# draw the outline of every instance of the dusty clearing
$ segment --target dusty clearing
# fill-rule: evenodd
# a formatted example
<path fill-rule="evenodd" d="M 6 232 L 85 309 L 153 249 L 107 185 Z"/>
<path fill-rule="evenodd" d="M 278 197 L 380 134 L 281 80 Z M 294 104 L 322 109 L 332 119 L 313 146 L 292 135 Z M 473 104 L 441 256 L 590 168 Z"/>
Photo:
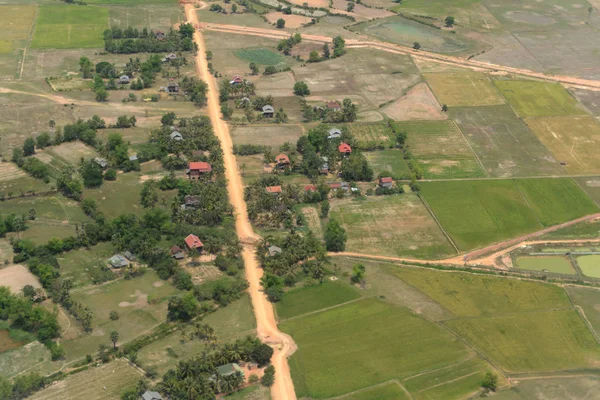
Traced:
<path fill-rule="evenodd" d="M 4 162 L 0 164 L 0 182 L 7 181 L 15 179 L 22 177 L 27 174 L 12 163 Z"/>
<path fill-rule="evenodd" d="M 435 98 L 428 86 L 424 83 L 420 83 L 414 87 L 405 95 L 396 101 L 383 108 L 383 112 L 389 117 L 397 121 L 416 120 L 444 120 L 448 118 L 446 113 L 441 112 L 441 107 Z"/>
<path fill-rule="evenodd" d="M 32 274 L 29 271 L 25 266 L 16 264 L 18 265 L 13 265 L 0 269 L 0 285 L 9 287 L 13 293 L 19 293 L 24 286 L 31 285 L 36 288 L 40 288 L 41 286 L 36 277 Z"/>
<path fill-rule="evenodd" d="M 285 20 L 285 27 L 290 28 L 298 28 L 303 26 L 303 24 L 310 22 L 310 18 L 305 16 L 297 15 L 287 15 L 280 12 L 272 12 L 265 15 L 265 16 L 269 22 L 274 24 L 277 20 L 281 18 Z"/>

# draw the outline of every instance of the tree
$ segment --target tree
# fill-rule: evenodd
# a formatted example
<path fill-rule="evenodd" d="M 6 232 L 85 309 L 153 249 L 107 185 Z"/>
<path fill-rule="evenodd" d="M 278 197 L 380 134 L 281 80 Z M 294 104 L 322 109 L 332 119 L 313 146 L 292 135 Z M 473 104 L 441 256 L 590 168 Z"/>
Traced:
<path fill-rule="evenodd" d="M 29 211 L 29 220 L 33 220 L 32 221 L 36 219 L 36 210 L 34 208 L 30 208 Z"/>
<path fill-rule="evenodd" d="M 366 270 L 366 269 L 363 264 L 357 264 L 353 266 L 353 271 L 351 277 L 351 282 L 354 283 L 359 283 L 363 281 Z"/>
<path fill-rule="evenodd" d="M 276 21 L 276 27 L 279 29 L 281 29 L 285 27 L 285 20 L 281 18 Z"/>
<path fill-rule="evenodd" d="M 330 51 L 329 46 L 326 42 L 323 46 L 323 58 L 326 59 L 330 58 Z"/>
<path fill-rule="evenodd" d="M 276 73 L 277 73 L 277 69 L 273 66 L 267 66 L 264 71 L 264 75 L 272 75 Z"/>
<path fill-rule="evenodd" d="M 161 117 L 161 124 L 164 126 L 172 126 L 177 118 L 175 113 L 174 112 L 170 112 L 165 114 Z"/>
<path fill-rule="evenodd" d="M 109 315 L 109 318 L 114 321 L 118 320 L 119 318 L 119 314 L 115 311 L 111 311 Z"/>
<path fill-rule="evenodd" d="M 171 297 L 168 303 L 168 316 L 169 320 L 176 321 L 189 321 L 196 314 L 198 309 L 198 305 L 193 293 L 189 293 L 181 297 Z"/>
<path fill-rule="evenodd" d="M 95 91 L 96 95 L 95 97 L 96 101 L 101 102 L 106 102 L 108 99 L 108 93 L 105 88 L 100 88 Z"/>
<path fill-rule="evenodd" d="M 267 387 L 271 387 L 274 383 L 275 377 L 275 369 L 273 365 L 270 365 L 266 368 L 265 368 L 263 377 L 261 379 L 261 384 Z"/>
<path fill-rule="evenodd" d="M 24 156 L 29 156 L 35 154 L 35 142 L 33 138 L 27 138 L 24 143 L 23 146 L 23 152 Z"/>
<path fill-rule="evenodd" d="M 104 173 L 104 179 L 108 181 L 115 181 L 117 177 L 117 172 L 115 169 L 111 168 Z"/>
<path fill-rule="evenodd" d="M 234 4 L 232 4 L 231 9 L 232 13 L 234 13 L 235 14 L 237 10 L 237 6 L 234 2 Z"/>
<path fill-rule="evenodd" d="M 309 62 L 311 62 L 312 63 L 321 61 L 321 58 L 318 52 L 316 51 L 311 51 L 309 55 L 308 63 Z"/>
<path fill-rule="evenodd" d="M 487 371 L 485 375 L 484 379 L 482 383 L 482 387 L 488 390 L 495 391 L 496 391 L 497 387 L 497 383 L 498 379 L 497 375 L 490 371 Z"/>
<path fill-rule="evenodd" d="M 50 145 L 51 143 L 51 139 L 49 134 L 45 132 L 39 135 L 36 139 L 36 147 L 42 149 Z"/>
<path fill-rule="evenodd" d="M 252 75 L 257 75 L 259 73 L 259 69 L 256 63 L 252 62 L 249 65 L 250 70 Z"/>
<path fill-rule="evenodd" d="M 333 56 L 334 58 L 342 56 L 345 52 L 345 40 L 340 36 L 336 36 L 333 40 Z"/>
<path fill-rule="evenodd" d="M 344 251 L 347 239 L 347 234 L 345 230 L 337 220 L 331 219 L 328 223 L 326 228 L 325 237 L 326 247 L 328 251 L 332 251 L 337 252 Z"/>
<path fill-rule="evenodd" d="M 234 111 L 234 109 L 229 106 L 227 102 L 221 104 L 221 112 L 224 120 L 228 120 L 232 118 L 231 117 Z"/>
<path fill-rule="evenodd" d="M 418 50 L 422 47 L 421 46 L 420 43 L 415 41 L 413 44 L 413 49 Z"/>
<path fill-rule="evenodd" d="M 146 181 L 140 194 L 141 198 L 141 203 L 144 208 L 151 208 L 155 206 L 158 201 L 158 194 L 156 188 L 156 183 L 153 181 Z"/>
<path fill-rule="evenodd" d="M 88 57 L 80 57 L 79 64 L 83 79 L 88 79 L 92 78 L 94 67 L 93 63 L 90 61 Z"/>
<path fill-rule="evenodd" d="M 103 182 L 102 170 L 101 166 L 92 160 L 83 163 L 81 170 L 81 175 L 83 179 L 84 186 L 87 188 L 96 188 L 101 186 Z"/>
<path fill-rule="evenodd" d="M 453 26 L 455 22 L 455 18 L 451 16 L 447 16 L 444 21 L 445 22 L 445 26 L 449 28 Z"/>
<path fill-rule="evenodd" d="M 443 104 L 442 107 L 442 112 L 447 112 L 448 110 L 448 106 L 445 104 Z"/>
<path fill-rule="evenodd" d="M 116 331 L 112 331 L 110 334 L 110 339 L 113 344 L 113 347 L 116 351 L 116 342 L 118 341 L 119 337 L 119 333 Z"/>
<path fill-rule="evenodd" d="M 51 131 L 54 131 L 56 124 L 57 123 L 53 120 L 50 120 L 49 123 L 49 127 Z"/>
<path fill-rule="evenodd" d="M 259 364 L 259 366 L 265 365 L 269 363 L 272 357 L 273 353 L 273 349 L 267 344 L 262 343 L 255 347 L 252 352 L 251 357 L 255 362 Z"/>
<path fill-rule="evenodd" d="M 352 12 L 355 6 L 356 5 L 352 2 L 349 2 L 347 5 L 347 10 L 348 12 Z"/>
<path fill-rule="evenodd" d="M 193 25 L 189 23 L 185 23 L 181 24 L 179 29 L 179 33 L 182 38 L 192 38 L 195 31 L 195 29 Z"/>
<path fill-rule="evenodd" d="M 329 201 L 325 199 L 321 203 L 321 218 L 325 219 L 326 217 L 327 219 L 328 215 L 330 209 L 330 205 Z"/>
<path fill-rule="evenodd" d="M 310 91 L 307 84 L 303 81 L 298 81 L 293 85 L 294 94 L 300 96 L 305 96 L 310 95 Z"/>

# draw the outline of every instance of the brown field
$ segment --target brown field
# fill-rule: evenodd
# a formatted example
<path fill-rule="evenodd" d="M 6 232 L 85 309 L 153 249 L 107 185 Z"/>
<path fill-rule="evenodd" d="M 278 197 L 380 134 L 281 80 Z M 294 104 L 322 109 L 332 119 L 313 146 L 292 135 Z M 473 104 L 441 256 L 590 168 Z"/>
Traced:
<path fill-rule="evenodd" d="M 354 10 L 350 14 L 356 17 L 370 19 L 378 18 L 382 18 L 395 15 L 395 14 L 387 10 L 366 7 L 361 4 L 355 4 Z M 338 10 L 345 11 L 349 2 L 345 0 L 333 0 L 333 7 L 335 12 L 338 12 Z"/>
<path fill-rule="evenodd" d="M 594 118 L 590 116 L 563 116 L 559 117 L 533 118 L 525 120 L 527 124 L 558 162 L 565 162 L 567 171 L 571 173 L 595 173 L 600 172 L 600 159 L 598 155 L 600 148 L 600 123 Z"/>
<path fill-rule="evenodd" d="M 301 127 L 296 125 L 277 125 L 259 125 L 237 126 L 232 127 L 231 132 L 232 139 L 234 144 L 246 144 L 269 145 L 273 147 L 274 151 L 278 151 L 279 147 L 286 142 L 295 144 L 303 133 Z"/>
<path fill-rule="evenodd" d="M 19 168 L 14 164 L 9 162 L 2 162 L 0 165 L 0 182 L 10 181 L 11 180 L 26 176 L 27 175 L 24 171 Z"/>
<path fill-rule="evenodd" d="M 310 18 L 304 16 L 298 15 L 287 15 L 280 12 L 269 12 L 271 13 L 265 14 L 265 16 L 269 22 L 274 24 L 277 20 L 281 18 L 286 21 L 285 26 L 287 28 L 298 28 L 303 26 L 303 24 L 310 22 Z"/>
<path fill-rule="evenodd" d="M 305 4 L 306 4 L 310 7 L 321 8 L 328 8 L 330 3 L 326 0 L 290 0 L 291 3 L 296 4 L 301 6 Z"/>
<path fill-rule="evenodd" d="M 210 265 L 201 265 L 195 266 L 190 262 L 183 267 L 192 276 L 193 284 L 200 284 L 207 281 L 212 280 L 219 278 L 222 274 L 216 266 Z"/>
<path fill-rule="evenodd" d="M 435 98 L 428 86 L 424 83 L 420 83 L 414 87 L 405 95 L 399 99 L 385 107 L 382 110 L 387 116 L 397 121 L 416 120 L 444 120 L 448 118 L 446 114 L 441 111 L 441 107 Z"/>
<path fill-rule="evenodd" d="M 0 269 L 0 285 L 9 287 L 10 290 L 14 293 L 19 293 L 24 286 L 29 285 L 33 286 L 37 288 L 41 287 L 40 283 L 34 275 L 24 266 L 16 264 L 18 265 L 13 265 Z"/>
<path fill-rule="evenodd" d="M 263 75 L 255 81 L 256 87 L 256 94 L 259 96 L 263 96 L 270 95 L 274 97 L 285 97 L 294 96 L 293 87 L 296 81 L 292 72 L 285 72 L 267 76 Z"/>
<path fill-rule="evenodd" d="M 76 142 L 64 143 L 58 146 L 54 146 L 45 151 L 48 154 L 55 155 L 67 161 L 72 164 L 76 164 L 79 163 L 80 159 L 83 158 L 87 160 L 95 157 L 98 155 L 95 150 L 81 142 L 77 141 Z"/>

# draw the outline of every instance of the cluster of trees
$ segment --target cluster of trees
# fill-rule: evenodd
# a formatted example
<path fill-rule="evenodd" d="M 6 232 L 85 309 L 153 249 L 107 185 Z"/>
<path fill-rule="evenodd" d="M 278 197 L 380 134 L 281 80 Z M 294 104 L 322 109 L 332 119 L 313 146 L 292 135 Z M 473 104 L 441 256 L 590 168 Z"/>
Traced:
<path fill-rule="evenodd" d="M 322 51 L 322 54 L 320 54 L 316 51 L 312 51 L 309 55 L 308 63 L 312 63 L 317 62 L 324 61 L 330 58 L 331 56 L 329 45 L 328 43 L 324 43 Z"/>
<path fill-rule="evenodd" d="M 277 175 L 268 175 L 260 178 L 245 188 L 245 198 L 247 202 L 249 218 L 256 226 L 261 227 L 279 228 L 281 227 L 290 228 L 294 226 L 295 220 L 292 207 L 302 202 L 303 194 L 300 188 L 296 185 L 288 184 L 284 186 L 281 180 Z M 268 193 L 265 188 L 270 186 L 282 186 L 282 192 L 277 194 Z"/>
<path fill-rule="evenodd" d="M 292 35 L 287 39 L 284 39 L 280 40 L 277 46 L 278 51 L 282 52 L 286 55 L 291 55 L 292 48 L 296 45 L 300 43 L 302 39 L 300 33 L 294 33 L 296 34 Z"/>
<path fill-rule="evenodd" d="M 0 238 L 4 237 L 7 233 L 14 232 L 18 232 L 22 231 L 26 229 L 26 219 L 25 215 L 19 216 L 15 214 L 10 214 L 3 218 L 0 214 Z M 32 209 L 34 212 L 36 211 Z"/>
<path fill-rule="evenodd" d="M 420 188 L 417 181 L 423 178 L 423 171 L 416 159 L 414 159 L 407 144 L 406 145 L 407 133 L 394 121 L 391 120 L 387 123 L 394 134 L 396 142 L 396 146 L 400 148 L 403 153 L 403 157 L 406 161 L 410 171 L 410 186 L 412 191 L 417 192 L 421 189 Z"/>
<path fill-rule="evenodd" d="M 333 123 L 352 122 L 356 120 L 358 111 L 358 107 L 349 99 L 344 99 L 339 110 L 331 109 L 324 107 L 317 107 L 308 105 L 302 98 L 303 116 L 307 122 L 320 120 L 327 123 Z"/>
<path fill-rule="evenodd" d="M 141 31 L 130 27 L 124 30 L 117 28 L 106 29 L 104 33 L 105 50 L 110 53 L 122 53 L 126 54 L 147 52 L 152 53 L 180 51 L 194 51 L 198 48 L 192 39 L 194 31 L 193 25 L 189 24 L 181 24 L 178 30 L 171 29 L 167 32 L 159 33 L 144 27 Z"/>
<path fill-rule="evenodd" d="M 16 376 L 12 380 L 12 382 L 0 375 L 0 398 L 8 400 L 21 400 L 44 388 L 47 384 L 46 379 L 37 373 L 29 373 Z"/>
<path fill-rule="evenodd" d="M 206 94 L 208 90 L 208 86 L 206 82 L 197 78 L 184 76 L 180 83 L 180 87 L 189 99 L 191 101 L 197 106 L 202 106 L 206 104 L 207 98 Z"/>
<path fill-rule="evenodd" d="M 240 373 L 225 377 L 218 373 L 217 367 L 228 363 L 255 362 L 262 366 L 268 363 L 273 353 L 272 348 L 253 337 L 248 337 L 229 344 L 218 346 L 214 352 L 204 351 L 198 356 L 180 362 L 175 369 L 169 370 L 163 377 L 162 381 L 158 386 L 159 391 L 174 400 L 194 399 L 213 400 L 217 394 L 228 394 L 240 389 L 244 382 L 244 376 Z M 270 386 L 273 382 L 274 368 L 268 366 L 269 371 L 263 384 Z M 206 336 L 201 332 L 202 337 Z"/>

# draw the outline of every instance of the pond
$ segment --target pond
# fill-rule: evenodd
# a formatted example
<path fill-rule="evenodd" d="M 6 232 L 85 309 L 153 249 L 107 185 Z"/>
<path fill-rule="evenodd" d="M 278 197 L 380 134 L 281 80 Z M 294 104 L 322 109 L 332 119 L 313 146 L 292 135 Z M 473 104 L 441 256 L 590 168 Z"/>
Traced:
<path fill-rule="evenodd" d="M 538 271 L 544 271 L 555 273 L 567 274 L 571 275 L 575 273 L 575 272 L 568 259 L 564 257 L 554 256 L 523 256 L 517 258 L 516 263 L 517 268 Z"/>
<path fill-rule="evenodd" d="M 580 256 L 576 258 L 577 263 L 579 267 L 582 271 L 584 275 L 595 278 L 600 278 L 600 255 L 583 255 L 585 256 Z"/>

